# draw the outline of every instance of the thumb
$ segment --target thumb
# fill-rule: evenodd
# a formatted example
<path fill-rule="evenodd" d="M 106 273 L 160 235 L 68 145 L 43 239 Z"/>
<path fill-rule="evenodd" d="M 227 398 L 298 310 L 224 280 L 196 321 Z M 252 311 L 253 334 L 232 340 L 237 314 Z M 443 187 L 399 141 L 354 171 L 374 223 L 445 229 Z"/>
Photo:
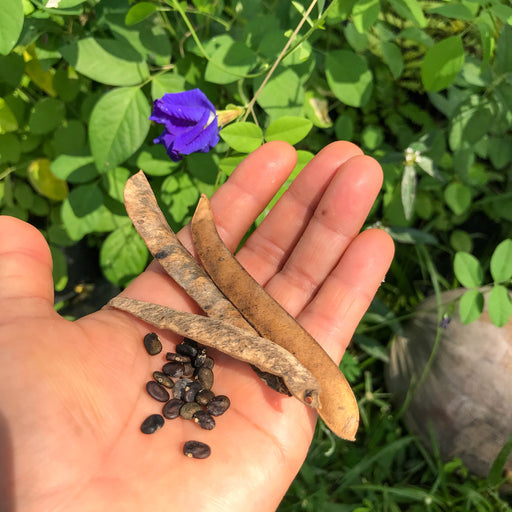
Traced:
<path fill-rule="evenodd" d="M 42 234 L 34 227 L 27 223 L 15 218 L 7 216 L 0 216 L 0 323 L 28 316 L 46 315 L 53 311 L 53 293 L 52 260 L 50 250 Z"/>

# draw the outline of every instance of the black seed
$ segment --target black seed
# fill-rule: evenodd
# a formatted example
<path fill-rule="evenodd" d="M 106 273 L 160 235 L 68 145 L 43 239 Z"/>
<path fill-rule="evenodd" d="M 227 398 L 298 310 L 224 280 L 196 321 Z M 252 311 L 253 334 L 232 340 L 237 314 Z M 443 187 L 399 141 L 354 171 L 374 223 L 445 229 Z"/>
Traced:
<path fill-rule="evenodd" d="M 201 405 L 206 406 L 209 401 L 213 399 L 216 395 L 210 390 L 204 389 L 200 391 L 199 391 L 195 399 L 196 402 Z"/>
<path fill-rule="evenodd" d="M 196 412 L 193 416 L 194 421 L 202 428 L 208 430 L 212 430 L 215 426 L 215 420 L 212 415 L 205 411 L 201 410 Z"/>
<path fill-rule="evenodd" d="M 190 357 L 175 353 L 170 352 L 166 352 L 166 360 L 169 361 L 173 361 L 185 363 L 189 363 L 191 362 L 191 358 Z"/>
<path fill-rule="evenodd" d="M 141 425 L 141 431 L 145 434 L 151 434 L 155 432 L 161 428 L 164 424 L 165 420 L 161 415 L 157 414 L 152 414 L 145 419 Z"/>
<path fill-rule="evenodd" d="M 184 403 L 181 399 L 173 398 L 166 403 L 163 407 L 162 412 L 163 416 L 168 419 L 173 419 L 177 418 L 180 414 L 180 410 Z"/>
<path fill-rule="evenodd" d="M 154 371 L 156 372 L 153 372 L 153 377 L 155 381 L 164 386 L 168 388 L 173 388 L 174 384 L 174 382 L 166 375 L 162 372 L 158 371 Z"/>
<path fill-rule="evenodd" d="M 199 350 L 195 358 L 194 357 L 193 365 L 194 367 L 199 368 L 203 366 L 207 356 L 206 354 L 206 350 L 204 349 L 200 349 L 202 350 Z"/>
<path fill-rule="evenodd" d="M 185 419 L 192 419 L 195 413 L 201 410 L 202 410 L 201 406 L 194 402 L 190 402 L 192 403 L 185 403 L 180 409 L 180 416 Z"/>
<path fill-rule="evenodd" d="M 182 395 L 182 399 L 186 402 L 194 402 L 198 393 L 202 388 L 201 384 L 197 381 L 193 381 L 193 382 L 189 384 L 185 387 L 183 392 Z"/>
<path fill-rule="evenodd" d="M 183 451 L 184 455 L 194 458 L 199 459 L 204 459 L 210 456 L 211 452 L 210 447 L 206 444 L 201 442 L 195 441 L 188 441 L 184 444 Z"/>
<path fill-rule="evenodd" d="M 185 378 L 179 378 L 181 379 L 177 380 L 174 386 L 174 397 L 182 400 L 183 398 L 183 394 L 186 387 L 187 386 L 193 382 L 191 379 Z"/>
<path fill-rule="evenodd" d="M 176 352 L 181 355 L 191 357 L 189 358 L 193 358 L 196 356 L 197 352 L 197 348 L 196 348 L 188 343 L 184 342 L 181 343 L 176 346 Z"/>
<path fill-rule="evenodd" d="M 186 377 L 193 377 L 195 372 L 195 370 L 191 363 L 184 363 L 184 371 L 183 376 Z"/>
<path fill-rule="evenodd" d="M 170 396 L 167 390 L 161 385 L 154 381 L 149 381 L 146 385 L 146 389 L 149 395 L 153 398 L 161 402 L 165 402 L 169 400 Z"/>
<path fill-rule="evenodd" d="M 228 397 L 224 395 L 219 395 L 214 398 L 207 403 L 206 407 L 207 411 L 213 416 L 220 416 L 228 409 L 230 405 L 230 401 Z"/>
<path fill-rule="evenodd" d="M 211 389 L 213 385 L 214 379 L 213 371 L 211 369 L 202 367 L 198 370 L 197 375 L 197 380 L 200 382 L 203 389 Z"/>
<path fill-rule="evenodd" d="M 162 367 L 162 371 L 167 375 L 171 377 L 176 378 L 183 376 L 184 370 L 184 364 L 180 362 L 168 362 L 170 363 L 167 363 Z"/>
<path fill-rule="evenodd" d="M 213 369 L 214 365 L 214 361 L 213 358 L 207 356 L 202 366 L 202 367 L 206 368 Z"/>
<path fill-rule="evenodd" d="M 144 344 L 145 348 L 150 355 L 155 355 L 161 352 L 162 348 L 162 345 L 157 334 L 155 333 L 147 333 L 144 338 Z"/>

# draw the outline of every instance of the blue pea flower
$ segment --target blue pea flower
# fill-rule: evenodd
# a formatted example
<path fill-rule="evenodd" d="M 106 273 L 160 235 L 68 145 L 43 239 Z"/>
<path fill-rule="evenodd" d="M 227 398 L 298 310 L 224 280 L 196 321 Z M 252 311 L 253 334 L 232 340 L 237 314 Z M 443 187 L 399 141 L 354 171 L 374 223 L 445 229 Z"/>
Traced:
<path fill-rule="evenodd" d="M 162 98 L 155 100 L 152 114 L 149 119 L 165 126 L 164 130 L 160 136 L 154 139 L 154 143 L 164 145 L 171 160 L 176 162 L 182 159 L 186 155 L 196 152 L 208 152 L 219 142 L 217 114 L 215 108 L 201 90 L 195 89 L 178 93 L 167 93 Z"/>

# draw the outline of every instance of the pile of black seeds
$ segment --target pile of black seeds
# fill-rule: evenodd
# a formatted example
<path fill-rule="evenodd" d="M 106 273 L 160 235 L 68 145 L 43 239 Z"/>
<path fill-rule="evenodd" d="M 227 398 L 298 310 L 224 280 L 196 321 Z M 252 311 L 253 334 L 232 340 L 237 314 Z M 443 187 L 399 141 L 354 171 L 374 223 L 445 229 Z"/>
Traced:
<path fill-rule="evenodd" d="M 167 352 L 166 361 L 161 370 L 153 372 L 153 380 L 146 383 L 146 390 L 151 397 L 160 402 L 164 403 L 161 414 L 152 414 L 145 419 L 141 426 L 141 431 L 146 434 L 152 434 L 164 426 L 165 419 L 172 420 L 180 417 L 186 420 L 192 420 L 200 427 L 207 430 L 212 430 L 215 426 L 215 417 L 222 415 L 230 407 L 230 399 L 224 395 L 216 395 L 212 390 L 214 379 L 213 369 L 215 361 L 207 355 L 206 348 L 199 345 L 195 341 L 185 338 L 182 343 L 177 345 L 175 353 Z M 183 448 L 183 453 L 187 456 L 200 459 L 209 457 L 211 451 L 209 445 L 196 441 L 187 441 Z M 148 333 L 144 338 L 144 345 L 149 355 L 158 355 L 162 350 L 162 345 L 156 333 Z"/>

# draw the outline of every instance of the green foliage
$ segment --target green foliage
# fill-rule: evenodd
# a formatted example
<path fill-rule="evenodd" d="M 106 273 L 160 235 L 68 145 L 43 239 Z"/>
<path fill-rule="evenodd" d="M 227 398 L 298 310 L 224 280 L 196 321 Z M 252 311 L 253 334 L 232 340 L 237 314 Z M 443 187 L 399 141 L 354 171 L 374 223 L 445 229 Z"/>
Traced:
<path fill-rule="evenodd" d="M 457 460 L 442 465 L 400 432 L 377 377 L 385 359 L 389 328 L 398 333 L 400 316 L 409 316 L 420 299 L 437 289 L 467 287 L 458 305 L 462 319 L 468 323 L 478 318 L 484 307 L 483 286 L 491 287 L 486 303 L 492 323 L 503 325 L 511 318 L 512 232 L 512 8 L 507 0 L 428 2 L 420 0 L 320 0 L 304 19 L 310 0 L 179 1 L 175 0 L 61 0 L 56 8 L 39 0 L 3 0 L 0 21 L 0 212 L 34 222 L 48 238 L 55 261 L 54 274 L 56 291 L 69 290 L 66 248 L 80 241 L 98 249 L 98 264 L 107 279 L 121 287 L 142 271 L 149 257 L 122 207 L 122 190 L 128 177 L 141 168 L 147 175 L 170 224 L 176 230 L 188 222 L 201 192 L 211 193 L 226 180 L 245 155 L 267 141 L 283 140 L 297 146 L 298 162 L 288 181 L 270 202 L 271 207 L 316 152 L 337 138 L 353 141 L 383 165 L 384 185 L 367 223 L 387 230 L 396 242 L 396 259 L 364 324 L 368 330 L 357 334 L 354 348 L 343 364 L 361 398 L 363 443 L 349 446 L 331 438 L 320 426 L 308 460 L 282 505 L 282 510 L 461 510 L 504 510 L 497 493 L 498 469 L 489 481 L 469 480 Z M 179 163 L 171 162 L 162 146 L 151 143 L 162 129 L 148 121 L 152 102 L 166 93 L 199 87 L 220 111 L 235 111 L 232 121 L 221 128 L 221 142 L 209 154 L 192 154 Z"/>

